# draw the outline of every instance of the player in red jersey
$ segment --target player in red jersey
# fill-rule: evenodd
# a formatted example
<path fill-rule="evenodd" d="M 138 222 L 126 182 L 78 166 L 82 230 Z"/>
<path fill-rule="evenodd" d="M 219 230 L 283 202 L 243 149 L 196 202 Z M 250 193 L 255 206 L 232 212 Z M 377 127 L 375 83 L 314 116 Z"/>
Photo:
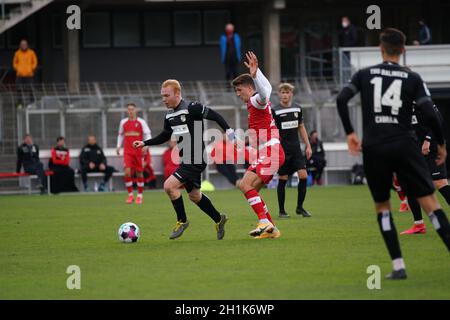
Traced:
<path fill-rule="evenodd" d="M 141 118 L 137 117 L 136 105 L 132 103 L 127 104 L 128 117 L 120 122 L 118 138 L 117 139 L 117 155 L 120 155 L 120 151 L 123 143 L 124 151 L 124 169 L 125 178 L 124 176 L 125 183 L 128 193 L 128 197 L 126 201 L 127 204 L 132 204 L 134 200 L 133 187 L 133 183 L 131 174 L 132 170 L 136 172 L 137 180 L 138 194 L 136 198 L 136 204 L 142 204 L 143 198 L 144 183 L 143 170 L 144 170 L 142 160 L 142 150 L 133 147 L 133 141 L 139 141 L 146 140 L 151 138 L 151 132 L 146 122 Z"/>
<path fill-rule="evenodd" d="M 238 97 L 247 104 L 248 116 L 248 132 L 250 145 L 257 150 L 256 157 L 250 160 L 250 165 L 240 183 L 239 188 L 244 194 L 252 208 L 257 215 L 259 220 L 257 227 L 248 234 L 258 239 L 267 238 L 278 238 L 281 234 L 279 230 L 275 226 L 272 220 L 267 207 L 259 194 L 259 190 L 266 184 L 270 182 L 273 176 L 284 163 L 285 157 L 280 141 L 279 132 L 272 116 L 270 98 L 272 87 L 270 83 L 258 67 L 258 60 L 256 56 L 252 51 L 246 54 L 247 61 L 245 65 L 249 70 L 249 74 L 242 74 L 233 80 L 232 84 Z"/>

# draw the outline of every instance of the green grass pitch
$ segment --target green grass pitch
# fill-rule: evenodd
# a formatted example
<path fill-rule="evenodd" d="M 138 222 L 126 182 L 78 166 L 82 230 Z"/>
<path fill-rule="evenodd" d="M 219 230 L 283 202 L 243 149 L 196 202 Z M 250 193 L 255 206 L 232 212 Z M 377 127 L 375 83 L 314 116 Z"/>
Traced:
<path fill-rule="evenodd" d="M 287 189 L 287 209 L 292 217 L 288 220 L 276 221 L 282 233 L 282 238 L 258 240 L 249 237 L 248 232 L 254 225 L 256 217 L 238 190 L 217 191 L 209 194 L 216 207 L 229 215 L 225 239 L 217 242 L 213 222 L 184 196 L 190 226 L 182 237 L 176 240 L 169 240 L 168 236 L 175 222 L 175 214 L 165 194 L 161 192 L 146 192 L 143 206 L 123 204 L 127 194 L 113 194 L 41 196 L 0 196 L 0 299 L 450 299 L 450 256 L 426 217 L 427 235 L 400 236 L 409 279 L 405 281 L 390 282 L 382 280 L 380 290 L 369 290 L 365 284 L 369 276 L 366 272 L 368 265 L 380 265 L 382 276 L 391 271 L 391 264 L 377 225 L 372 202 L 367 187 L 335 187 L 309 188 L 305 207 L 313 213 L 313 218 L 302 218 L 295 216 L 296 189 Z M 121 223 L 131 220 L 140 226 L 142 234 L 139 243 L 123 244 L 117 240 L 117 230 Z M 81 290 L 68 290 L 66 286 L 68 265 L 78 265 L 81 269 Z M 412 224 L 411 213 L 397 213 L 399 202 L 393 193 L 394 218 L 399 232 Z M 276 190 L 263 190 L 262 194 L 273 216 L 277 216 Z M 444 204 L 444 209 L 450 213 L 449 207 Z"/>

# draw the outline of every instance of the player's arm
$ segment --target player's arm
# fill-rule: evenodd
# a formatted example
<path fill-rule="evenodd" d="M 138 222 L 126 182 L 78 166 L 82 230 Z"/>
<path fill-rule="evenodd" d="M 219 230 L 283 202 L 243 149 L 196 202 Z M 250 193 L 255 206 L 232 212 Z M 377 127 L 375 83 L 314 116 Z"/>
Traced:
<path fill-rule="evenodd" d="M 119 132 L 117 138 L 117 146 L 116 151 L 117 155 L 120 155 L 120 150 L 123 143 L 124 135 L 124 129 L 123 127 L 124 121 L 121 121 L 119 127 Z"/>
<path fill-rule="evenodd" d="M 272 91 L 272 87 L 269 81 L 258 67 L 258 60 L 256 56 L 253 52 L 247 52 L 246 54 L 247 62 L 244 62 L 247 68 L 249 68 L 249 72 L 253 79 L 257 93 L 256 95 L 252 96 L 250 100 L 252 105 L 260 109 L 265 109 L 270 99 L 270 96 Z"/>
<path fill-rule="evenodd" d="M 312 150 L 311 145 L 309 140 L 309 136 L 307 132 L 306 128 L 303 121 L 303 114 L 304 113 L 300 112 L 299 126 L 298 128 L 300 136 L 305 145 L 305 154 L 308 161 L 311 158 L 312 154 Z"/>
<path fill-rule="evenodd" d="M 359 154 L 361 148 L 361 144 L 358 137 L 354 131 L 354 129 L 350 119 L 348 103 L 359 91 L 359 72 L 357 72 L 352 78 L 349 84 L 348 84 L 342 89 L 337 98 L 337 107 L 339 116 L 344 127 L 345 132 L 347 136 L 347 143 L 351 154 Z"/>
<path fill-rule="evenodd" d="M 143 137 L 144 141 L 147 140 L 151 139 L 152 138 L 151 133 L 151 131 L 148 125 L 145 121 L 142 121 Z"/>
<path fill-rule="evenodd" d="M 438 155 L 436 161 L 438 165 L 444 163 L 447 155 L 446 151 L 444 135 L 440 114 L 437 108 L 432 101 L 431 96 L 425 84 L 422 79 L 418 76 L 417 86 L 415 91 L 416 93 L 416 106 L 421 112 L 424 118 L 425 124 L 429 127 L 433 134 L 435 140 L 438 145 Z"/>
<path fill-rule="evenodd" d="M 145 146 L 159 145 L 160 144 L 167 142 L 171 138 L 173 130 L 172 129 L 167 119 L 166 120 L 165 118 L 163 131 L 155 137 L 144 141 L 134 141 L 132 145 L 136 148 L 141 148 Z"/>
<path fill-rule="evenodd" d="M 312 155 L 312 151 L 310 143 L 308 134 L 306 129 L 303 123 L 302 123 L 300 124 L 299 125 L 299 131 L 301 138 L 305 145 L 305 153 L 306 157 L 308 160 L 310 159 Z"/>
<path fill-rule="evenodd" d="M 234 132 L 224 118 L 219 113 L 214 110 L 203 105 L 197 102 L 194 102 L 189 105 L 188 109 L 190 114 L 194 116 L 194 118 L 201 119 L 205 119 L 216 122 L 225 132 L 230 140 L 233 141 L 234 139 Z"/>

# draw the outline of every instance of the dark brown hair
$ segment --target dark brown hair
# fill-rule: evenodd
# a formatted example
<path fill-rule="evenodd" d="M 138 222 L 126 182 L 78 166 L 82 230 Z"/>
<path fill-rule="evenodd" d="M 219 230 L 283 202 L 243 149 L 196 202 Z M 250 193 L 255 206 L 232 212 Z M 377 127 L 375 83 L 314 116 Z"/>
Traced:
<path fill-rule="evenodd" d="M 387 28 L 381 32 L 379 39 L 381 45 L 385 51 L 387 55 L 393 56 L 397 56 L 402 54 L 406 42 L 406 38 L 405 34 L 401 31 L 397 29 L 393 28 Z"/>
<path fill-rule="evenodd" d="M 236 87 L 240 85 L 248 85 L 254 88 L 255 88 L 254 82 L 253 79 L 250 74 L 246 73 L 247 74 L 242 74 L 235 78 L 231 83 L 233 87 Z"/>

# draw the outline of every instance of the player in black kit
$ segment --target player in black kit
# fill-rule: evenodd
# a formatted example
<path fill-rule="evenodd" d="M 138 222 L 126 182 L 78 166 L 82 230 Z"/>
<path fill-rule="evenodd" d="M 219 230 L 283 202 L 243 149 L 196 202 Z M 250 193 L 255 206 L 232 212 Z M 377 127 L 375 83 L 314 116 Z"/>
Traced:
<path fill-rule="evenodd" d="M 436 164 L 437 150 L 437 143 L 432 132 L 428 127 L 425 119 L 420 109 L 414 108 L 414 112 L 412 120 L 412 123 L 418 139 L 419 146 L 424 156 L 427 163 L 429 172 L 433 181 L 434 186 L 441 194 L 450 206 L 450 187 L 448 183 L 445 163 L 438 165 Z M 408 200 L 408 204 L 414 217 L 414 225 L 409 229 L 400 233 L 402 234 L 421 234 L 426 233 L 426 228 L 423 220 L 420 206 L 416 199 L 410 197 Z M 442 124 L 445 124 L 442 116 L 436 106 L 433 107 Z"/>
<path fill-rule="evenodd" d="M 204 157 L 205 146 L 203 139 L 204 128 L 203 119 L 215 121 L 226 133 L 230 141 L 234 140 L 234 132 L 221 115 L 197 102 L 188 102 L 181 97 L 181 86 L 177 80 L 166 80 L 161 86 L 161 95 L 164 103 L 169 110 L 164 121 L 164 129 L 157 137 L 144 141 L 135 141 L 133 145 L 137 148 L 165 143 L 174 135 L 177 140 L 181 163 L 178 169 L 164 182 L 164 189 L 171 200 L 177 215 L 177 222 L 169 239 L 179 238 L 189 225 L 187 219 L 180 189 L 184 186 L 189 195 L 189 199 L 216 222 L 217 239 L 221 240 L 224 236 L 225 231 L 224 226 L 227 220 L 226 215 L 219 213 L 214 207 L 209 198 L 200 192 L 201 182 L 201 174 L 207 166 Z"/>
<path fill-rule="evenodd" d="M 280 167 L 278 172 L 279 178 L 277 190 L 279 209 L 279 218 L 290 218 L 285 209 L 285 190 L 288 177 L 297 171 L 299 177 L 296 213 L 305 217 L 311 217 L 311 214 L 302 207 L 306 196 L 307 186 L 307 175 L 305 157 L 302 152 L 299 139 L 299 132 L 305 145 L 305 153 L 308 160 L 311 158 L 312 152 L 307 132 L 303 122 L 303 115 L 301 106 L 293 102 L 293 98 L 294 86 L 288 83 L 281 83 L 278 91 L 280 103 L 272 108 L 272 114 L 280 133 L 282 147 L 285 153 L 285 161 L 282 167 Z"/>
<path fill-rule="evenodd" d="M 433 225 L 449 251 L 450 249 L 450 227 L 448 219 L 437 200 L 426 162 L 419 149 L 412 128 L 413 100 L 423 114 L 437 141 L 437 165 L 443 164 L 446 157 L 445 143 L 441 124 L 433 108 L 433 104 L 428 89 L 418 74 L 398 64 L 400 57 L 404 52 L 406 37 L 400 30 L 388 28 L 380 34 L 380 47 L 384 62 L 374 66 L 359 70 L 352 78 L 349 84 L 344 87 L 337 98 L 338 111 L 347 135 L 347 141 L 350 153 L 357 154 L 361 151 L 361 144 L 354 130 L 349 117 L 348 101 L 360 91 L 363 119 L 363 140 L 362 147 L 364 168 L 367 180 L 375 205 L 379 227 L 393 263 L 393 270 L 386 278 L 391 279 L 406 279 L 406 271 L 390 206 L 390 190 L 394 172 L 402 183 L 408 196 L 417 198 L 422 208 L 428 213 Z"/>

